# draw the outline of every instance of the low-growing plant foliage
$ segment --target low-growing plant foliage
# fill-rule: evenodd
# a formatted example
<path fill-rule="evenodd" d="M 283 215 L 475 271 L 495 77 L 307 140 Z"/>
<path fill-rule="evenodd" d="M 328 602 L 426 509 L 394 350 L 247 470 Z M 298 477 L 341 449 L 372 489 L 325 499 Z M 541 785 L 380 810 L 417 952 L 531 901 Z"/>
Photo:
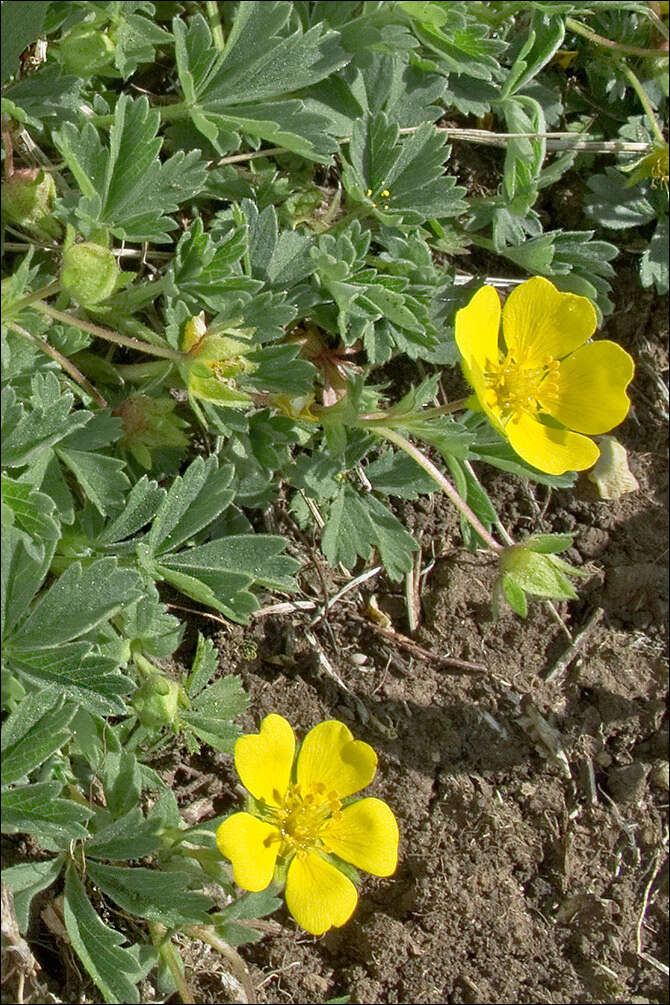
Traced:
<path fill-rule="evenodd" d="M 315 935 L 349 920 L 357 900 L 355 866 L 385 877 L 395 869 L 398 833 L 392 810 L 378 798 L 351 799 L 375 774 L 376 754 L 338 722 L 314 724 L 297 755 L 291 726 L 275 714 L 244 739 L 235 720 L 249 703 L 233 667 L 220 669 L 213 643 L 200 634 L 190 670 L 177 677 L 172 659 L 185 634 L 165 589 L 244 626 L 269 594 L 291 595 L 301 568 L 281 535 L 259 531 L 262 514 L 281 496 L 298 526 L 316 539 L 328 563 L 353 571 L 373 558 L 396 583 L 409 574 L 418 545 L 394 512 L 394 501 L 443 491 L 460 512 L 464 548 L 490 550 L 500 569 L 494 600 L 525 616 L 529 598 L 575 598 L 575 569 L 558 556 L 572 544 L 570 535 L 532 533 L 522 542 L 509 539 L 477 474 L 488 464 L 516 477 L 566 489 L 599 458 L 598 438 L 626 418 L 633 359 L 595 331 L 610 314 L 619 232 L 636 227 L 641 285 L 668 290 L 667 3 L 625 2 L 16 2 L 2 2 L 3 178 L 2 756 L 3 832 L 32 836 L 42 853 L 4 869 L 21 932 L 28 930 L 34 896 L 52 887 L 73 950 L 106 1002 L 140 1002 L 140 982 L 152 971 L 161 993 L 193 1001 L 174 935 L 207 941 L 240 973 L 234 947 L 262 936 L 256 921 L 279 907 L 281 886 L 296 921 Z M 232 754 L 251 799 L 247 810 L 191 826 L 150 758 L 169 742 Z M 591 230 L 543 229 L 542 199 L 570 171 L 579 181 Z M 459 182 L 451 158 L 455 142 L 497 146 L 500 172 L 485 192 Z M 448 402 L 439 380 L 447 368 L 462 369 L 471 396 Z M 402 394 L 390 379 L 392 362 L 405 361 Z M 501 275 L 489 277 L 469 264 L 484 260 Z"/>

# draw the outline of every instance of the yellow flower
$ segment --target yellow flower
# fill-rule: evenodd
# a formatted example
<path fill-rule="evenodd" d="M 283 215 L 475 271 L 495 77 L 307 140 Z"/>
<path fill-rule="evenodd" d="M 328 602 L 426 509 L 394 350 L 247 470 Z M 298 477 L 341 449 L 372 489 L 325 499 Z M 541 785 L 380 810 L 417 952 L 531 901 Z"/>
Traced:
<path fill-rule="evenodd" d="M 222 854 L 231 860 L 236 883 L 247 891 L 261 891 L 271 883 L 277 866 L 287 866 L 285 894 L 288 909 L 301 927 L 315 936 L 349 921 L 357 902 L 357 889 L 347 875 L 335 865 L 332 856 L 379 876 L 391 876 L 397 865 L 398 831 L 396 820 L 386 803 L 376 798 L 363 798 L 344 805 L 345 800 L 368 785 L 376 774 L 377 756 L 367 743 L 355 740 L 346 725 L 334 720 L 319 723 L 306 735 L 296 759 L 296 741 L 290 723 L 274 713 L 263 720 L 259 733 L 240 737 L 235 746 L 235 765 L 244 785 L 251 795 L 251 812 L 238 812 L 224 820 L 217 830 L 217 844 Z"/>
<path fill-rule="evenodd" d="M 598 460 L 599 449 L 588 436 L 605 433 L 625 419 L 630 403 L 625 391 L 635 372 L 632 358 L 618 345 L 609 341 L 588 342 L 598 324 L 595 310 L 588 298 L 558 291 L 550 281 L 536 276 L 518 286 L 507 298 L 502 314 L 504 349 L 499 348 L 501 309 L 499 296 L 492 286 L 484 286 L 456 316 L 455 335 L 466 378 L 475 391 L 474 399 L 495 427 L 527 463 L 544 472 L 557 475 L 567 471 L 588 469 Z"/>
<path fill-rule="evenodd" d="M 226 407 L 244 406 L 252 403 L 250 395 L 238 387 L 238 378 L 257 369 L 257 365 L 248 360 L 245 355 L 250 348 L 248 343 L 208 331 L 204 311 L 188 320 L 185 326 L 182 348 L 192 359 L 182 367 L 182 374 L 191 397 Z"/>

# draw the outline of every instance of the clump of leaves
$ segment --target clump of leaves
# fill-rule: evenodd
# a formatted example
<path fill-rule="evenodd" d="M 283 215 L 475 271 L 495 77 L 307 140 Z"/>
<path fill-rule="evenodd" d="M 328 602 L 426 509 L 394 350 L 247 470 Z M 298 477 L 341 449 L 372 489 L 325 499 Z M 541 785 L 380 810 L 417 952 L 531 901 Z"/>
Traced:
<path fill-rule="evenodd" d="M 4 870 L 24 932 L 35 893 L 54 887 L 71 945 L 107 1002 L 139 1001 L 141 980 L 153 969 L 163 993 L 193 1000 L 171 935 L 180 931 L 228 948 L 260 936 L 253 922 L 279 904 L 272 894 L 238 896 L 215 847 L 217 820 L 187 828 L 173 794 L 149 762 L 168 741 L 230 753 L 245 700 L 237 676 L 219 671 L 211 643 L 200 637 L 191 671 L 178 677 L 171 668 L 185 629 L 166 604 L 163 584 L 234 622 L 247 624 L 265 595 L 294 591 L 299 567 L 281 535 L 256 532 L 257 514 L 283 493 L 298 524 L 316 537 L 329 563 L 349 569 L 377 557 L 395 582 L 409 573 L 418 546 L 393 511 L 393 501 L 444 490 L 459 508 L 465 547 L 494 549 L 502 564 L 498 595 L 524 616 L 528 597 L 572 597 L 563 535 L 499 544 L 498 516 L 477 475 L 480 465 L 566 489 L 575 474 L 549 475 L 529 466 L 469 402 L 446 402 L 440 388 L 441 369 L 458 365 L 453 318 L 486 278 L 471 274 L 480 247 L 505 270 L 549 276 L 558 289 L 589 297 L 606 316 L 618 231 L 638 227 L 642 283 L 667 290 L 666 24 L 638 1 L 594 4 L 244 2 L 238 3 L 2 3 L 3 180 L 2 481 L 3 525 L 3 829 L 33 836 L 44 852 Z M 588 191 L 584 229 L 544 229 L 542 199 L 571 169 Z M 477 191 L 456 176 L 452 144 L 474 141 L 497 145 L 499 174 Z M 394 397 L 380 367 L 401 360 L 409 383 Z M 106 902 L 135 920 L 126 931 L 109 926 Z M 613 114 L 594 114 L 587 92 Z M 203 891 L 214 880 L 222 892 L 218 902 Z"/>

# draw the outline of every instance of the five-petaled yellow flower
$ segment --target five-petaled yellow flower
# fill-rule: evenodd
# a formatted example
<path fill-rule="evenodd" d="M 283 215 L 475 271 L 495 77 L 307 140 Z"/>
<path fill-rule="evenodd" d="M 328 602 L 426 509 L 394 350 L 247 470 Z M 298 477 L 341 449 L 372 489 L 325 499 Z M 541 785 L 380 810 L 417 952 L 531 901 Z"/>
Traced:
<path fill-rule="evenodd" d="M 630 403 L 625 391 L 635 372 L 632 357 L 618 345 L 608 340 L 589 342 L 598 324 L 595 309 L 587 297 L 559 292 L 550 281 L 537 276 L 519 285 L 508 297 L 502 310 L 496 289 L 485 285 L 456 316 L 455 335 L 466 378 L 474 389 L 476 400 L 494 426 L 525 461 L 539 470 L 555 475 L 589 468 L 597 461 L 600 451 L 590 436 L 608 432 L 626 417 Z M 498 345 L 502 312 L 504 349 Z"/>
<path fill-rule="evenodd" d="M 348 798 L 370 784 L 376 772 L 377 758 L 373 749 L 364 741 L 356 741 L 346 725 L 334 720 L 322 722 L 307 733 L 296 758 L 296 741 L 290 724 L 280 715 L 270 714 L 263 720 L 259 733 L 241 737 L 235 745 L 235 763 L 242 782 L 252 796 L 250 812 L 238 812 L 224 820 L 217 830 L 217 844 L 222 854 L 231 860 L 236 883 L 247 891 L 261 891 L 271 883 L 277 867 L 287 865 L 285 895 L 288 909 L 301 927 L 315 936 L 348 922 L 357 904 L 356 886 L 335 863 L 339 859 L 378 876 L 390 876 L 397 865 L 398 829 L 393 813 L 384 801 L 369 797 L 344 804 Z"/>

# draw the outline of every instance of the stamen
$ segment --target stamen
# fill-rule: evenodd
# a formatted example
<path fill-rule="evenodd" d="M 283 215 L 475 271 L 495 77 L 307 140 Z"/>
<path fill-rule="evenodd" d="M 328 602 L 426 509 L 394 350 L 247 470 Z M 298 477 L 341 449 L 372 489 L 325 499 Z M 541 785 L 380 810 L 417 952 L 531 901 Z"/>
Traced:
<path fill-rule="evenodd" d="M 279 834 L 287 850 L 291 850 L 301 858 L 310 850 L 324 845 L 319 835 L 328 818 L 340 816 L 341 803 L 337 792 L 331 791 L 326 796 L 326 786 L 322 783 L 318 783 L 313 786 L 311 791 L 304 795 L 299 784 L 291 785 L 280 809 L 274 811 Z"/>
<path fill-rule="evenodd" d="M 540 365 L 535 360 L 529 363 L 521 359 L 517 359 L 512 352 L 508 352 L 504 358 L 496 363 L 487 362 L 489 367 L 483 372 L 486 385 L 485 402 L 490 407 L 500 412 L 503 423 L 513 420 L 517 420 L 524 414 L 535 414 L 545 410 L 545 403 L 557 395 L 559 387 L 558 377 L 559 371 L 559 362 L 552 357 L 546 356 Z"/>

